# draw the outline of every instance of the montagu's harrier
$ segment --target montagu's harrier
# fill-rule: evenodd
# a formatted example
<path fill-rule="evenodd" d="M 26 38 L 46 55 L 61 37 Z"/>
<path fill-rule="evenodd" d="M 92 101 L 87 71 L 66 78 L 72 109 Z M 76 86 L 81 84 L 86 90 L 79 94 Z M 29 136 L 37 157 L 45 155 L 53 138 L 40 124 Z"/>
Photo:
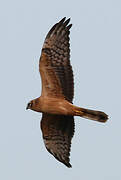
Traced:
<path fill-rule="evenodd" d="M 58 160 L 64 164 L 68 167 L 71 167 L 69 156 L 70 154 L 71 140 L 73 136 L 74 132 L 74 116 L 78 116 L 89 119 L 104 123 L 109 118 L 104 112 L 92 110 L 87 109 L 78 107 L 72 104 L 72 101 L 74 93 L 74 87 L 72 67 L 71 68 L 70 60 L 69 35 L 72 24 L 69 24 L 70 19 L 63 18 L 60 22 L 56 23 L 50 30 L 45 39 L 41 54 L 39 65 L 39 69 L 41 77 L 42 83 L 42 92 L 40 97 L 33 100 L 28 103 L 27 108 L 38 112 L 42 112 L 41 128 L 45 145 L 48 151 Z"/>

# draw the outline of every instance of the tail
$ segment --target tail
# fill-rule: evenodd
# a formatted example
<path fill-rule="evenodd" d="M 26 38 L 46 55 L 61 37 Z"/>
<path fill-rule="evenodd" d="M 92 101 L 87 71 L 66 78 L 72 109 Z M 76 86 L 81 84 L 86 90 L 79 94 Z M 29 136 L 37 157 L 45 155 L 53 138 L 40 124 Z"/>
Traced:
<path fill-rule="evenodd" d="M 89 119 L 94 120 L 96 121 L 105 123 L 108 119 L 108 115 L 103 112 L 99 111 L 91 110 L 82 108 L 76 107 L 74 111 L 76 116 L 78 116 Z"/>

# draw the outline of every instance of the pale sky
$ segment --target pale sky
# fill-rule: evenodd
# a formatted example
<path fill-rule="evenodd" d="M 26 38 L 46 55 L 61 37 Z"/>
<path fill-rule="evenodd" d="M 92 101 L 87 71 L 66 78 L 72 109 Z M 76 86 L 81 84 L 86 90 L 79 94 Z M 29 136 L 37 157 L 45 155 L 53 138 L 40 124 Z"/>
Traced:
<path fill-rule="evenodd" d="M 0 56 L 0 80 L 1 84 L 0 89 L 1 110 L 0 123 L 0 180 L 31 180 L 52 179 L 63 180 L 67 179 L 71 180 L 75 179 L 84 180 L 121 180 L 121 1 L 117 0 L 74 0 L 76 1 L 63 0 L 59 1 L 55 0 L 32 0 L 10 1 L 6 0 L 0 3 L 0 47 L 1 51 Z M 71 150 L 71 160 L 72 168 L 69 169 L 61 163 L 54 159 L 45 149 L 40 128 L 41 114 L 25 110 L 27 102 L 39 96 L 41 92 L 41 83 L 38 68 L 39 58 L 43 42 L 46 35 L 50 28 L 64 16 L 71 17 L 71 22 L 73 25 L 70 36 L 71 50 L 71 63 L 73 66 L 75 85 L 75 89 L 74 104 L 82 107 L 105 111 L 109 116 L 109 121 L 105 124 L 100 123 L 76 117 L 75 118 L 76 127 Z"/>

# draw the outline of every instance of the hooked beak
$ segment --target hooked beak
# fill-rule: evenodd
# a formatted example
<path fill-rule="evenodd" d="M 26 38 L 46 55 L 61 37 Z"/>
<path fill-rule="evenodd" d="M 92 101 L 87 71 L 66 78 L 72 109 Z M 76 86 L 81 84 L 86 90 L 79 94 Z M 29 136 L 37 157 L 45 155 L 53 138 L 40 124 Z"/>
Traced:
<path fill-rule="evenodd" d="M 29 108 L 27 104 L 26 110 L 30 109 Z"/>

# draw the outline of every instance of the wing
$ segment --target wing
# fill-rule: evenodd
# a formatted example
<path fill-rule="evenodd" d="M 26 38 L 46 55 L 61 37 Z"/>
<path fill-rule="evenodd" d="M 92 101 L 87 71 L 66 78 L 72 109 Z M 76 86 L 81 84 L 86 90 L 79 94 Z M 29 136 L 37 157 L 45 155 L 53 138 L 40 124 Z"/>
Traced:
<path fill-rule="evenodd" d="M 42 80 L 42 95 L 45 96 L 50 96 L 63 97 L 67 100 L 71 102 L 72 102 L 74 91 L 73 75 L 72 68 L 70 64 L 70 50 L 69 45 L 70 47 L 69 40 L 69 35 L 72 24 L 68 25 L 70 19 L 66 20 L 66 22 L 64 17 L 61 21 L 53 26 L 47 35 L 43 46 L 41 55 L 39 68 Z"/>
<path fill-rule="evenodd" d="M 56 159 L 64 164 L 68 167 L 71 167 L 71 164 L 69 163 L 70 159 L 69 158 L 70 154 L 71 140 L 73 136 L 74 132 L 74 120 L 72 116 L 53 115 L 52 115 L 44 113 L 42 118 L 41 125 L 42 132 L 45 146 L 46 146 L 46 148 Z"/>

